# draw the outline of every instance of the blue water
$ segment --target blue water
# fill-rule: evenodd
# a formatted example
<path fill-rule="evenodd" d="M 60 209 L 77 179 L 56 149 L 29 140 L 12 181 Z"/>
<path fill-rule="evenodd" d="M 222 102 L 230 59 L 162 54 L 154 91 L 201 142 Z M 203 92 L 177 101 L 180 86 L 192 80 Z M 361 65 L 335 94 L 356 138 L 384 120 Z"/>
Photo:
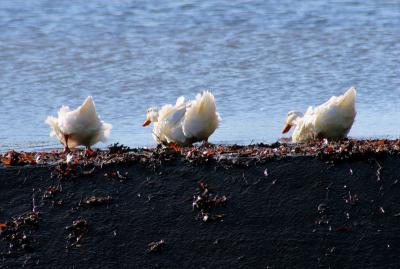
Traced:
<path fill-rule="evenodd" d="M 358 138 L 379 137 L 400 137 L 400 2 L 396 0 L 332 1 L 230 1 L 116 1 L 0 0 L 0 152 L 12 148 L 20 150 L 35 150 L 58 147 L 58 142 L 49 137 L 49 127 L 43 123 L 47 115 L 55 115 L 62 103 L 74 107 L 80 104 L 87 95 L 93 95 L 99 112 L 104 120 L 114 125 L 110 143 L 119 141 L 130 146 L 152 146 L 151 129 L 141 128 L 147 107 L 174 102 L 179 95 L 191 97 L 203 89 L 211 89 L 216 96 L 218 108 L 223 119 L 221 126 L 210 139 L 211 142 L 230 143 L 271 142 L 282 137 L 280 133 L 287 110 L 304 110 L 310 105 L 318 105 L 333 95 L 340 94 L 353 84 L 358 88 L 357 106 L 358 114 L 350 136 Z"/>

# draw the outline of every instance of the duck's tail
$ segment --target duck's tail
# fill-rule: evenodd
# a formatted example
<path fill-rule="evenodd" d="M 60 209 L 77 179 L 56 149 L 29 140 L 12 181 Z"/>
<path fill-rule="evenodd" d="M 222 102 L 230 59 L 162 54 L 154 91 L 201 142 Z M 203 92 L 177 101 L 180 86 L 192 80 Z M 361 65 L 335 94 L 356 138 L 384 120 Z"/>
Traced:
<path fill-rule="evenodd" d="M 210 92 L 209 91 L 205 91 L 201 94 L 198 94 L 196 97 L 196 104 L 195 102 L 196 109 L 198 113 L 203 113 L 208 114 L 208 113 L 212 114 L 216 112 L 216 107 L 214 95 Z"/>
<path fill-rule="evenodd" d="M 191 102 L 190 106 L 187 110 L 185 118 L 183 125 L 183 131 L 185 136 L 205 139 L 209 137 L 215 130 L 218 126 L 220 121 L 220 117 L 216 110 L 216 105 L 214 96 L 210 91 L 205 91 L 202 93 L 197 95 L 195 100 Z"/>
<path fill-rule="evenodd" d="M 79 110 L 81 113 L 85 113 L 91 111 L 89 112 L 94 112 L 96 111 L 94 101 L 92 96 L 88 96 L 83 103 L 79 108 Z"/>
<path fill-rule="evenodd" d="M 351 87 L 342 95 L 339 101 L 339 106 L 343 107 L 344 108 L 349 108 L 354 109 L 355 105 L 355 101 L 357 93 L 355 87 Z"/>
<path fill-rule="evenodd" d="M 83 121 L 88 122 L 100 122 L 101 126 L 101 130 L 98 134 L 98 139 L 102 142 L 107 142 L 110 136 L 112 127 L 112 124 L 108 123 L 106 123 L 99 118 L 101 117 L 97 114 L 95 104 L 92 96 L 88 96 L 82 104 L 78 109 L 80 114 L 80 118 L 85 120 Z"/>

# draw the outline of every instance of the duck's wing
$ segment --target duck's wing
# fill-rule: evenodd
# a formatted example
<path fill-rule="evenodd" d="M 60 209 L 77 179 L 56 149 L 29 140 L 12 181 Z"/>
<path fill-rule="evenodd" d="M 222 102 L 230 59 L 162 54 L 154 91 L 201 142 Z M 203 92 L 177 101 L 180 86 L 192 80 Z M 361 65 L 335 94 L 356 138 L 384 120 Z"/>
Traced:
<path fill-rule="evenodd" d="M 343 95 L 337 96 L 332 96 L 329 100 L 317 107 L 317 109 L 321 109 L 323 110 L 331 108 L 336 106 L 346 110 L 355 110 L 355 107 L 356 91 L 355 87 L 350 87 Z"/>
<path fill-rule="evenodd" d="M 316 108 L 310 106 L 304 114 L 303 117 L 299 118 L 297 121 L 295 129 L 292 135 L 292 138 L 293 142 L 302 142 L 309 141 L 315 139 L 315 126 L 316 112 Z"/>
<path fill-rule="evenodd" d="M 162 107 L 159 112 L 158 122 L 160 122 L 164 121 L 168 119 L 171 120 L 171 119 L 175 117 L 175 118 L 178 117 L 179 113 L 177 115 L 173 116 L 174 113 L 185 105 L 185 98 L 182 96 L 178 98 L 177 99 L 175 106 L 170 104 L 167 104 Z"/>
<path fill-rule="evenodd" d="M 162 120 L 158 122 L 160 132 L 167 140 L 167 142 L 172 142 L 181 144 L 185 144 L 186 140 L 187 140 L 182 130 L 182 122 L 185 116 L 186 110 L 186 105 L 179 107 L 171 107 L 168 112 L 168 116 L 164 116 Z"/>
<path fill-rule="evenodd" d="M 165 121 L 170 125 L 176 125 L 180 124 L 184 117 L 186 112 L 186 108 L 187 107 L 183 106 L 179 108 L 176 108 L 173 113 L 171 113 L 167 119 Z"/>
<path fill-rule="evenodd" d="M 167 139 L 164 134 L 166 129 L 165 128 L 165 121 L 174 111 L 174 106 L 167 104 L 162 107 L 159 112 L 158 121 L 154 123 L 154 127 L 152 133 L 153 133 L 153 137 L 158 144 L 160 144 L 168 142 Z"/>
<path fill-rule="evenodd" d="M 159 112 L 158 122 L 161 122 L 168 118 L 173 112 L 174 114 L 175 108 L 173 105 L 169 104 L 167 104 L 162 107 Z"/>
<path fill-rule="evenodd" d="M 216 110 L 215 97 L 208 91 L 206 91 L 201 94 L 196 95 L 196 100 L 190 102 L 187 106 L 187 111 L 183 123 L 183 131 L 186 137 L 196 138 L 200 140 L 202 139 L 206 139 L 216 130 L 218 126 L 220 121 L 220 117 Z"/>
<path fill-rule="evenodd" d="M 333 96 L 329 101 L 323 104 L 316 109 L 315 125 L 316 133 L 320 133 L 327 137 L 336 137 L 338 138 L 345 137 L 350 130 L 354 121 L 356 114 L 355 105 L 356 91 L 354 87 L 352 87 L 342 95 L 337 97 Z"/>

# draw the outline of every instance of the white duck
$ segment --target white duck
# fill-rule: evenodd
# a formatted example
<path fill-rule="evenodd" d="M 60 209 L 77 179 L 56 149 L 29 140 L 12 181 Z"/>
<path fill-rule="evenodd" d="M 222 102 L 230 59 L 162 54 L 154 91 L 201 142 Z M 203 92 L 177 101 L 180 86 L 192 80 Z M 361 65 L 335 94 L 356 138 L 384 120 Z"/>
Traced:
<path fill-rule="evenodd" d="M 165 105 L 159 110 L 156 108 L 151 108 L 147 111 L 146 120 L 143 125 L 143 127 L 147 126 L 151 123 L 154 123 L 153 136 L 157 143 L 162 144 L 173 143 L 184 146 L 200 141 L 207 142 L 209 137 L 218 127 L 220 120 L 219 114 L 216 110 L 215 98 L 208 90 L 200 94 L 197 95 L 195 100 L 186 103 L 184 97 L 179 97 L 175 105 Z"/>
<path fill-rule="evenodd" d="M 91 152 L 91 148 L 90 147 L 100 141 L 105 142 L 109 136 L 113 125 L 101 121 L 99 116 L 96 111 L 95 105 L 91 96 L 88 96 L 81 106 L 76 109 L 71 111 L 68 106 L 62 106 L 58 113 L 58 118 L 48 116 L 45 123 L 49 124 L 52 130 L 49 136 L 56 137 L 65 146 L 64 151 L 69 152 L 71 147 L 75 147 L 81 145 L 86 146 L 86 151 Z"/>
<path fill-rule="evenodd" d="M 331 97 L 327 102 L 315 108 L 309 107 L 305 114 L 298 112 L 292 111 L 288 113 L 283 133 L 287 133 L 293 125 L 295 129 L 292 135 L 292 142 L 305 142 L 319 138 L 336 139 L 345 138 L 349 132 L 353 124 L 356 115 L 355 106 L 356 91 L 353 86 L 342 95 L 337 97 L 335 96 Z"/>

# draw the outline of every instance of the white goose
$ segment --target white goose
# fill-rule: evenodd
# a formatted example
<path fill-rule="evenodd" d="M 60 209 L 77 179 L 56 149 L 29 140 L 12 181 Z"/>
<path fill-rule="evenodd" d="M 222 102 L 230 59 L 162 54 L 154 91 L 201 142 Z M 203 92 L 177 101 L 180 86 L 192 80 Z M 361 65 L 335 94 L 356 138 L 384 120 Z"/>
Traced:
<path fill-rule="evenodd" d="M 92 149 L 90 147 L 100 141 L 104 142 L 108 139 L 113 125 L 101 121 L 99 116 L 96 111 L 95 105 L 91 96 L 88 96 L 81 106 L 74 110 L 70 110 L 69 106 L 62 106 L 58 113 L 58 118 L 48 116 L 45 123 L 49 124 L 52 130 L 49 136 L 56 137 L 65 146 L 64 151 L 69 152 L 71 147 L 75 147 L 81 145 L 86 146 L 86 150 L 90 153 Z"/>
<path fill-rule="evenodd" d="M 305 142 L 319 138 L 338 139 L 345 138 L 349 132 L 353 124 L 356 115 L 355 106 L 356 91 L 353 86 L 342 95 L 337 97 L 335 96 L 331 97 L 328 101 L 321 105 L 314 108 L 313 107 L 309 107 L 305 114 L 298 112 L 292 111 L 288 113 L 283 133 L 287 133 L 293 125 L 296 127 L 292 135 L 292 142 Z"/>
<path fill-rule="evenodd" d="M 143 125 L 143 127 L 147 126 L 151 123 L 154 123 L 153 136 L 157 143 L 161 144 L 172 143 L 183 146 L 190 145 L 195 142 L 202 141 L 207 142 L 209 137 L 218 127 L 220 120 L 219 114 L 216 110 L 215 98 L 208 90 L 200 94 L 197 95 L 195 100 L 186 103 L 184 97 L 179 97 L 175 105 L 165 105 L 159 110 L 156 108 L 151 108 L 147 111 L 146 120 Z"/>

